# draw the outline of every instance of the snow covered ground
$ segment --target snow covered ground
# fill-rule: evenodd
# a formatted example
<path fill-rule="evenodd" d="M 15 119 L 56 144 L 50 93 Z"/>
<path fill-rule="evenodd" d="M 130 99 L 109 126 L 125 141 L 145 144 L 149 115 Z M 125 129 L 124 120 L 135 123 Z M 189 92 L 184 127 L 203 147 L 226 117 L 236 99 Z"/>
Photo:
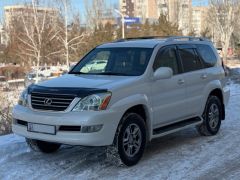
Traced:
<path fill-rule="evenodd" d="M 61 147 L 61 150 L 53 154 L 43 154 L 30 151 L 27 146 L 23 138 L 12 134 L 4 136 L 0 136 L 0 179 L 64 179 L 68 178 L 75 179 L 171 179 L 175 180 L 180 179 L 240 179 L 240 173 L 240 85 L 231 83 L 231 96 L 229 104 L 227 108 L 226 116 L 226 120 L 222 122 L 221 132 L 217 135 L 212 137 L 203 137 L 198 134 L 194 128 L 181 131 L 158 139 L 149 144 L 141 161 L 136 166 L 128 168 L 115 166 L 106 160 L 105 155 L 105 148 L 76 147 L 68 146 Z"/>

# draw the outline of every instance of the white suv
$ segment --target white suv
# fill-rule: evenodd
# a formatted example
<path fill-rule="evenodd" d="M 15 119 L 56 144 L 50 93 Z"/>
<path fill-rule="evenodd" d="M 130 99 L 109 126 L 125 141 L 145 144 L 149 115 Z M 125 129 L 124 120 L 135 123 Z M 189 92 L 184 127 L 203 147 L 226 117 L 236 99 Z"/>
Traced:
<path fill-rule="evenodd" d="M 123 163 L 128 166 L 136 164 L 142 156 L 147 142 L 155 138 L 192 126 L 196 126 L 201 135 L 214 135 L 220 130 L 221 120 L 225 120 L 225 107 L 229 99 L 230 92 L 226 85 L 226 76 L 222 63 L 216 50 L 210 41 L 201 38 L 185 37 L 170 37 L 168 38 L 151 38 L 127 39 L 101 45 L 91 51 L 66 75 L 28 87 L 21 95 L 18 103 L 13 110 L 13 132 L 23 136 L 32 149 L 48 153 L 57 151 L 62 144 L 92 146 L 107 146 L 107 155 L 120 158 Z M 93 67 L 96 61 L 107 62 L 101 69 Z M 86 72 L 86 67 L 92 62 L 92 67 Z"/>

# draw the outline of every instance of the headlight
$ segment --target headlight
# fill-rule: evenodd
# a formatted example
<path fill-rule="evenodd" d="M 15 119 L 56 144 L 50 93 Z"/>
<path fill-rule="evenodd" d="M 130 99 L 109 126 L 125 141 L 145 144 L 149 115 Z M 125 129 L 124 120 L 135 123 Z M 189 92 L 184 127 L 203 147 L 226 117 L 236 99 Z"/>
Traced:
<path fill-rule="evenodd" d="M 27 105 L 28 107 L 28 93 L 27 89 L 23 91 L 20 96 L 18 102 L 18 104 L 26 107 Z"/>
<path fill-rule="evenodd" d="M 97 111 L 104 110 L 106 109 L 111 98 L 111 92 L 105 92 L 107 93 L 102 93 L 90 95 L 80 100 L 77 104 L 73 109 L 72 111 L 90 111 L 88 110 Z"/>

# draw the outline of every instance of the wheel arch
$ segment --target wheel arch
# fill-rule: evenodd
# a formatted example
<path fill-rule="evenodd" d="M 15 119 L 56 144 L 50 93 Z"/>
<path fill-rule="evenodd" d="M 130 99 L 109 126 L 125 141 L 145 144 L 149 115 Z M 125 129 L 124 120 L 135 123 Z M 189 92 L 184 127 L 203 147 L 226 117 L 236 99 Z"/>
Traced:
<path fill-rule="evenodd" d="M 212 90 L 209 94 L 208 99 L 210 96 L 214 96 L 218 97 L 221 102 L 222 108 L 222 120 L 225 120 L 225 111 L 224 98 L 222 90 L 220 88 L 216 88 Z"/>
<path fill-rule="evenodd" d="M 150 140 L 151 136 L 152 128 L 152 118 L 151 107 L 149 99 L 147 95 L 145 94 L 135 94 L 133 95 L 124 97 L 113 104 L 111 105 L 111 109 L 121 112 L 121 117 L 118 123 L 118 125 L 116 133 L 117 134 L 119 128 L 123 122 L 123 118 L 125 114 L 130 112 L 134 112 L 140 115 L 144 120 L 146 124 L 146 128 L 147 132 L 146 131 L 147 136 L 147 140 Z"/>
<path fill-rule="evenodd" d="M 150 139 L 151 133 L 151 120 L 150 113 L 147 106 L 144 104 L 136 104 L 130 107 L 124 112 L 122 117 L 120 121 L 118 126 L 120 126 L 124 121 L 123 117 L 127 114 L 130 113 L 135 113 L 141 116 L 143 119 L 146 125 L 146 129 L 147 141 L 151 140 Z"/>

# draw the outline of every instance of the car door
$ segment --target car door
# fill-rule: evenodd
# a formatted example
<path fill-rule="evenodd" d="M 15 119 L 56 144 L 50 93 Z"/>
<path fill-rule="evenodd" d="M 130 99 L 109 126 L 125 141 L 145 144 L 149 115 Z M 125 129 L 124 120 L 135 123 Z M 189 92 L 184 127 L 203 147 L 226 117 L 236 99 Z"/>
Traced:
<path fill-rule="evenodd" d="M 186 94 L 185 83 L 184 76 L 181 74 L 182 70 L 176 52 L 176 46 L 166 46 L 160 49 L 157 55 L 153 65 L 153 71 L 155 72 L 158 68 L 163 67 L 168 67 L 172 68 L 173 72 L 173 77 L 169 79 L 165 79 L 157 80 L 153 81 L 151 85 L 152 87 L 152 104 L 153 116 L 154 120 L 153 125 L 155 127 L 167 124 L 183 119 L 186 115 L 185 110 L 186 112 L 186 104 L 185 100 Z"/>
<path fill-rule="evenodd" d="M 195 45 L 179 45 L 177 46 L 178 50 L 177 50 L 182 63 L 183 69 L 183 75 L 185 80 L 186 92 L 186 100 L 187 106 L 186 111 L 189 117 L 190 116 L 196 116 L 198 113 L 204 98 L 204 87 L 206 86 L 207 82 L 207 75 L 204 68 L 203 64 L 199 57 L 198 57 Z"/>

